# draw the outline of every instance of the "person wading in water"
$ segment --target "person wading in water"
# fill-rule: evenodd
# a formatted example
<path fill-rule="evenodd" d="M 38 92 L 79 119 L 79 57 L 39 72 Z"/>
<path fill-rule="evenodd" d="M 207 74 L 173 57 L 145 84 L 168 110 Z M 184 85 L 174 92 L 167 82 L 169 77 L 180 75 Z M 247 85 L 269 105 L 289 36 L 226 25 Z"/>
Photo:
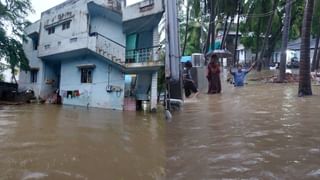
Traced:
<path fill-rule="evenodd" d="M 230 73 L 233 77 L 234 81 L 234 86 L 236 87 L 240 87 L 244 86 L 244 83 L 246 75 L 254 68 L 255 64 L 254 62 L 248 70 L 244 70 L 242 69 L 242 65 L 239 64 L 237 67 L 237 71 L 233 72 L 232 71 L 230 67 Z"/>
<path fill-rule="evenodd" d="M 192 67 L 192 63 L 189 61 L 185 63 L 185 67 L 183 75 L 183 79 L 185 94 L 186 97 L 189 98 L 194 97 L 190 95 L 193 93 L 195 94 L 193 95 L 197 97 L 199 93 L 197 88 L 196 87 L 192 78 L 191 73 L 190 71 Z"/>
<path fill-rule="evenodd" d="M 212 55 L 211 58 L 210 62 L 207 67 L 207 71 L 208 87 L 208 94 L 214 94 L 221 93 L 221 87 L 220 72 L 220 68 L 218 62 L 218 58 L 216 55 Z"/>

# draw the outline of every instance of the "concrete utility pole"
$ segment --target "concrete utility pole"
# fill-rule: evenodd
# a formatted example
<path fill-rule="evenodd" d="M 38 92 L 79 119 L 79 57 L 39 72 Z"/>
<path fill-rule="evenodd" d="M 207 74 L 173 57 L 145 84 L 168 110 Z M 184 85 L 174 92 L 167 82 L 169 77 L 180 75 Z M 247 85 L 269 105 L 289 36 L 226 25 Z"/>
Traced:
<path fill-rule="evenodd" d="M 166 8 L 166 51 L 165 72 L 166 78 L 168 82 L 168 87 L 170 99 L 183 99 L 182 92 L 182 76 L 181 69 L 182 71 L 180 60 L 180 49 L 179 36 L 177 8 L 177 0 L 165 0 Z"/>

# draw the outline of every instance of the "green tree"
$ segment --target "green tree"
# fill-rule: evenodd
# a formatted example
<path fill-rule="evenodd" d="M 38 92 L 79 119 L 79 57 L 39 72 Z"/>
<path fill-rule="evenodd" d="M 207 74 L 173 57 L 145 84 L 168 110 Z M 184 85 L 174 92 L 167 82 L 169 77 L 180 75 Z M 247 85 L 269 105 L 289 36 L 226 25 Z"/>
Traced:
<path fill-rule="evenodd" d="M 28 14 L 33 11 L 31 5 L 30 0 L 7 0 L 5 1 L 0 1 L 0 58 L 5 58 L 11 70 L 12 76 L 12 80 L 16 83 L 15 76 L 15 69 L 18 68 L 25 71 L 29 69 L 29 64 L 23 50 L 21 41 L 25 39 L 23 30 L 26 26 L 30 24 L 25 18 Z M 5 32 L 10 32 L 9 34 Z"/>
<path fill-rule="evenodd" d="M 264 30 L 268 29 L 269 16 L 271 16 L 273 11 L 273 5 L 272 1 L 268 0 L 253 0 L 251 1 L 246 1 L 244 5 L 244 13 L 246 14 L 245 19 L 241 24 L 240 26 L 240 30 L 242 34 L 242 37 L 240 42 L 247 48 L 251 50 L 255 55 L 255 61 L 258 62 L 259 67 L 261 63 L 262 62 L 258 59 L 260 51 L 263 47 L 261 46 L 263 38 L 267 36 L 266 31 Z"/>
<path fill-rule="evenodd" d="M 202 28 L 201 23 L 202 25 L 201 18 L 201 9 L 200 11 L 201 0 L 188 0 L 184 1 L 180 1 L 180 11 L 182 12 L 180 15 L 180 39 L 182 39 L 181 43 L 182 51 L 182 55 L 190 55 L 193 53 L 197 52 L 201 52 L 201 36 Z M 186 6 L 184 6 L 185 4 L 186 2 Z"/>

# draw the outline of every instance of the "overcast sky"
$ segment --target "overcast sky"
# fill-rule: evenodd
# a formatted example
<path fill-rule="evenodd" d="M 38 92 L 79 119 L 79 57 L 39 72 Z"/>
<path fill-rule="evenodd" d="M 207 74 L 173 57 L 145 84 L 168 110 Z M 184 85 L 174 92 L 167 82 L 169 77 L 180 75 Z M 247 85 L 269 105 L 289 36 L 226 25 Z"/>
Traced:
<path fill-rule="evenodd" d="M 28 18 L 29 21 L 34 22 L 40 19 L 41 13 L 42 12 L 61 3 L 67 0 L 45 0 L 47 1 L 41 0 L 31 0 L 33 8 L 34 8 L 35 12 L 35 13 L 29 15 Z M 137 2 L 141 1 L 143 0 L 127 0 L 127 5 L 133 4 Z"/>

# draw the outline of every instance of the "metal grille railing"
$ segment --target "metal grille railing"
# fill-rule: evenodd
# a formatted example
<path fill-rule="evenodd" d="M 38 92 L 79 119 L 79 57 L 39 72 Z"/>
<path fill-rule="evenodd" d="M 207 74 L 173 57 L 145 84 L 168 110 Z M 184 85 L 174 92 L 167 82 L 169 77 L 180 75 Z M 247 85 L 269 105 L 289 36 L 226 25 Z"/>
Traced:
<path fill-rule="evenodd" d="M 96 33 L 91 33 L 91 36 L 95 36 L 97 41 L 96 42 L 96 52 L 101 55 L 115 62 L 120 64 L 124 63 L 125 55 L 125 46 L 106 37 L 100 34 Z"/>
<path fill-rule="evenodd" d="M 159 60 L 160 50 L 160 46 L 153 46 L 155 47 L 137 49 L 129 50 L 126 51 L 126 63 L 139 63 L 150 62 Z"/>

